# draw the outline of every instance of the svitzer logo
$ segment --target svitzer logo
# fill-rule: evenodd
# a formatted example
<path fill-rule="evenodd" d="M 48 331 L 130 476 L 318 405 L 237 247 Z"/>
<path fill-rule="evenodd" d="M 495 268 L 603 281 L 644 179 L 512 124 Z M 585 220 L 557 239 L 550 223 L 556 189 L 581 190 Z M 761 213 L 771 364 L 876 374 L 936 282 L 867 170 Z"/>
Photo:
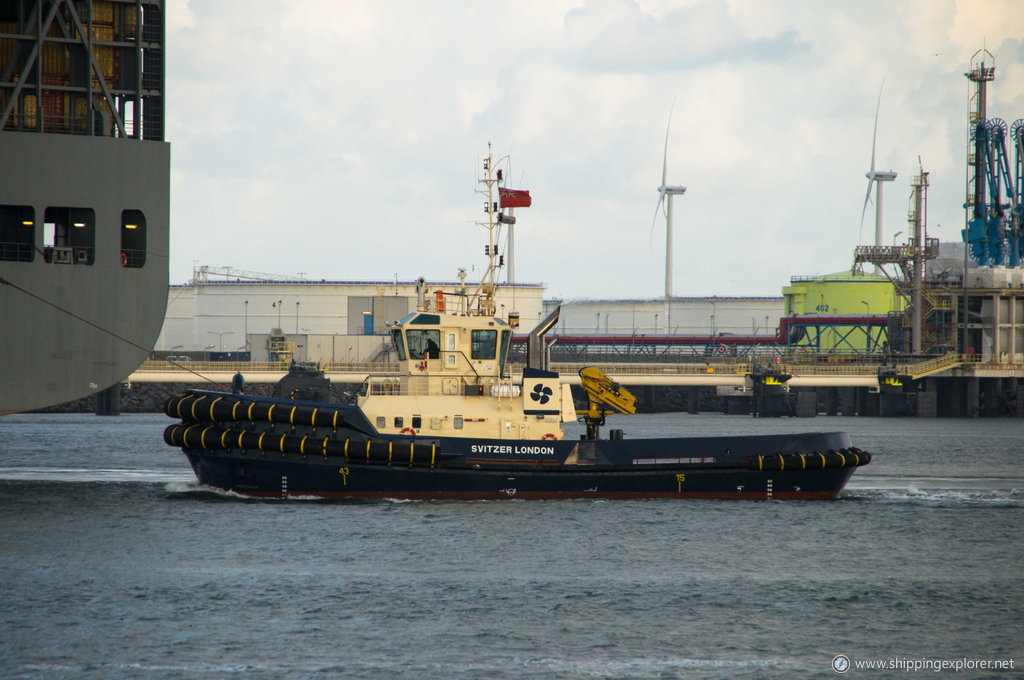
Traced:
<path fill-rule="evenodd" d="M 537 383 L 534 387 L 530 395 L 531 399 L 538 402 L 543 405 L 548 402 L 553 392 L 549 387 L 545 386 L 541 383 Z"/>

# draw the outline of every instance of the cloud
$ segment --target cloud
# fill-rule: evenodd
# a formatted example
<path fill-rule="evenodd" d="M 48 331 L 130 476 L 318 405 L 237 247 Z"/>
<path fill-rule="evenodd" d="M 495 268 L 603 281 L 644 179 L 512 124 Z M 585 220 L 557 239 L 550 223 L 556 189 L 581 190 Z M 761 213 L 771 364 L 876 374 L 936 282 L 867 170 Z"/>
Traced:
<path fill-rule="evenodd" d="M 785 61 L 806 50 L 807 46 L 793 28 L 786 28 L 775 35 L 749 36 L 724 2 L 703 3 L 659 13 L 644 9 L 630 0 L 590 0 L 582 7 L 568 12 L 566 23 L 564 58 L 579 69 L 618 73 L 642 73 L 697 70 L 735 62 L 772 62 Z"/>
<path fill-rule="evenodd" d="M 1008 122 L 1024 116 L 1024 60 L 1020 12 L 1013 3 L 885 2 L 810 5 L 790 0 L 757 2 L 526 1 L 512 6 L 457 2 L 442 9 L 409 1 L 281 4 L 206 0 L 177 6 L 168 21 L 168 138 L 173 147 L 172 281 L 187 280 L 193 262 L 280 273 L 303 271 L 315 279 L 452 278 L 458 266 L 482 266 L 481 197 L 474 192 L 488 141 L 498 156 L 511 155 L 510 182 L 531 190 L 535 205 L 517 213 L 517 279 L 548 282 L 550 296 L 655 297 L 664 290 L 664 219 L 651 230 L 670 105 L 676 100 L 669 137 L 668 181 L 689 188 L 675 203 L 675 286 L 676 294 L 777 295 L 790 276 L 848 269 L 860 227 L 878 88 L 885 77 L 878 129 L 877 167 L 900 172 L 884 196 L 886 238 L 906 227 L 907 196 L 920 158 L 931 175 L 929 226 L 940 238 L 959 239 L 965 178 L 967 61 L 986 39 L 998 62 L 989 105 Z M 863 232 L 874 233 L 870 208 Z"/>
<path fill-rule="evenodd" d="M 195 17 L 190 6 L 190 0 L 179 0 L 176 2 L 168 3 L 167 8 L 167 32 L 172 35 L 187 29 L 191 29 L 195 27 Z"/>

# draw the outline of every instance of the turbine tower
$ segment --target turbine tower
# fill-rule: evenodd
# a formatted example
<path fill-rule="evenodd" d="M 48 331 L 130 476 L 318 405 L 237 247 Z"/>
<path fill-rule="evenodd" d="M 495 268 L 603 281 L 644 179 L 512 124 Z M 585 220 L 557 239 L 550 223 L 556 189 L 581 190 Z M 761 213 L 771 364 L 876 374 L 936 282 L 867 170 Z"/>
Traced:
<path fill-rule="evenodd" d="M 875 246 L 883 246 L 883 219 L 882 215 L 883 207 L 883 182 L 895 180 L 898 174 L 894 171 L 875 171 L 875 155 L 877 136 L 877 126 L 882 90 L 884 83 L 883 79 L 876 106 L 870 169 L 866 175 L 868 182 L 864 205 L 862 210 L 861 227 L 861 235 L 858 240 L 862 240 L 863 223 L 867 206 L 870 201 L 872 187 L 874 183 L 876 192 L 876 207 Z M 875 273 L 879 271 L 878 266 Z"/>
<path fill-rule="evenodd" d="M 651 238 L 653 239 L 654 226 L 657 220 L 658 213 L 665 203 L 666 227 L 666 259 L 665 282 L 665 298 L 672 298 L 672 278 L 673 268 L 672 264 L 673 242 L 673 199 L 675 195 L 682 195 L 687 189 L 683 186 L 667 186 L 667 152 L 669 133 L 671 122 L 672 112 L 671 109 L 666 134 L 663 161 L 662 185 L 658 187 L 659 197 L 651 229 Z M 664 201 L 667 195 L 668 200 Z"/>

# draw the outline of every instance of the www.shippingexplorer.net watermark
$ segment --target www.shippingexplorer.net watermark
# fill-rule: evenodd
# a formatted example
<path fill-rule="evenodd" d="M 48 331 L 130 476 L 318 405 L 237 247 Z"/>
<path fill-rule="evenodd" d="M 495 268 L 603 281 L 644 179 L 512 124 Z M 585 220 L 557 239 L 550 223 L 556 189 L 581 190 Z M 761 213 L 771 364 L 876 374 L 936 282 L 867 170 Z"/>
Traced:
<path fill-rule="evenodd" d="M 999 659 L 962 657 L 953 659 L 942 659 L 922 657 L 894 657 L 866 659 L 853 659 L 841 654 L 834 657 L 832 661 L 832 669 L 839 674 L 844 674 L 851 670 L 880 670 L 910 672 L 939 672 L 948 671 L 955 672 L 981 670 L 1010 671 L 1017 669 L 1014 659 Z"/>

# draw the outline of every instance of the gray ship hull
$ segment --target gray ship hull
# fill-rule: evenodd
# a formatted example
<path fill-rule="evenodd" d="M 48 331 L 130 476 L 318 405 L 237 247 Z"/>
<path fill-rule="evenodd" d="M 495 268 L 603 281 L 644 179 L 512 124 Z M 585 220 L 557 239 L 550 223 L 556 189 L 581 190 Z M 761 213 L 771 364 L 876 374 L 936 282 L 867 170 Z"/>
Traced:
<path fill-rule="evenodd" d="M 170 145 L 166 142 L 7 131 L 0 133 L 0 206 L 32 211 L 31 250 L 26 242 L 11 246 L 8 232 L 6 257 L 0 261 L 0 308 L 4 317 L 0 329 L 0 414 L 35 409 L 84 397 L 124 380 L 144 360 L 158 337 L 165 313 L 168 281 Z M 91 209 L 94 237 L 91 248 L 56 248 L 45 242 L 49 209 Z M 144 246 L 125 255 L 124 235 L 125 210 L 144 215 Z"/>

